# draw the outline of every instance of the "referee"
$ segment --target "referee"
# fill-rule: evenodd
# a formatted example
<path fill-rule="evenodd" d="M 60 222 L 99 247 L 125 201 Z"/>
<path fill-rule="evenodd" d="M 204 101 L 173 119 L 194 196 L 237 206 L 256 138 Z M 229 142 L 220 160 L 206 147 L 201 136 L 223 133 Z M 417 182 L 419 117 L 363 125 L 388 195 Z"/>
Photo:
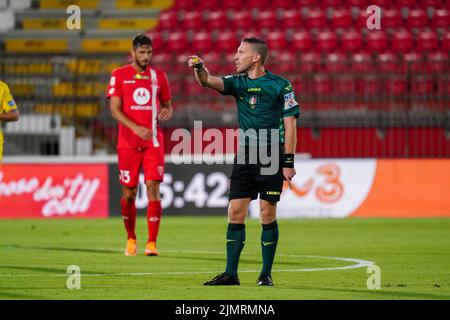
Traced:
<path fill-rule="evenodd" d="M 268 71 L 263 68 L 268 55 L 267 43 L 261 38 L 250 37 L 242 40 L 234 59 L 237 75 L 218 77 L 210 75 L 202 59 L 197 56 L 188 56 L 188 65 L 194 69 L 196 79 L 200 85 L 216 90 L 222 94 L 234 96 L 237 102 L 238 118 L 240 129 L 238 154 L 235 158 L 233 169 L 230 179 L 230 187 L 228 215 L 228 227 L 226 237 L 227 258 L 225 271 L 204 284 L 209 286 L 230 285 L 239 285 L 238 266 L 240 255 L 245 243 L 245 220 L 250 202 L 260 196 L 260 218 L 262 225 L 261 243 L 262 253 L 262 269 L 257 281 L 258 286 L 273 286 L 271 272 L 279 236 L 279 232 L 276 217 L 276 209 L 281 193 L 284 180 L 290 181 L 296 173 L 294 167 L 294 155 L 296 147 L 296 121 L 300 113 L 298 104 L 289 81 Z"/>

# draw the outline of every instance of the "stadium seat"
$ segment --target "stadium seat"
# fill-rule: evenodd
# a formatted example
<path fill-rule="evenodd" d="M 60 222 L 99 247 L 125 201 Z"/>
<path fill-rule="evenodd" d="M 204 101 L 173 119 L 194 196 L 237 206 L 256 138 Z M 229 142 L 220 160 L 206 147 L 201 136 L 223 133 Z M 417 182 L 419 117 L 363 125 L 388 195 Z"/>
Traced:
<path fill-rule="evenodd" d="M 152 55 L 151 64 L 155 67 L 164 71 L 164 72 L 168 72 L 172 71 L 173 59 L 172 55 L 171 53 L 167 53 L 161 50 L 161 51 L 156 52 Z"/>
<path fill-rule="evenodd" d="M 299 51 L 300 52 L 308 51 L 312 49 L 312 40 L 311 36 L 309 32 L 304 30 L 300 30 L 294 34 L 291 40 L 289 48 L 295 52 Z"/>
<path fill-rule="evenodd" d="M 448 10 L 444 9 L 439 9 L 434 11 L 431 21 L 432 27 L 436 29 L 437 28 L 446 28 L 450 27 L 450 19 L 449 15 Z"/>
<path fill-rule="evenodd" d="M 253 27 L 253 20 L 250 12 L 248 11 L 233 11 L 230 15 L 230 27 L 234 29 L 242 29 L 247 30 Z"/>
<path fill-rule="evenodd" d="M 448 54 L 444 53 L 440 51 L 434 51 L 436 52 L 431 52 L 427 57 L 425 64 L 425 68 L 427 72 L 436 73 L 436 74 L 445 73 L 449 73 L 450 66 L 449 63 L 449 59 Z"/>
<path fill-rule="evenodd" d="M 158 29 L 163 29 L 172 30 L 176 29 L 180 27 L 180 24 L 177 17 L 177 12 L 172 10 L 166 10 L 168 11 L 161 12 L 158 17 L 159 21 L 158 25 Z"/>
<path fill-rule="evenodd" d="M 402 54 L 400 54 L 399 71 L 405 74 L 408 72 L 410 72 L 414 74 L 418 73 L 422 73 L 426 71 L 425 70 L 424 55 L 420 52 L 410 51 Z"/>
<path fill-rule="evenodd" d="M 208 52 L 203 54 L 202 53 L 202 58 L 205 62 L 210 73 L 215 75 L 219 73 L 220 73 L 221 65 L 223 61 L 222 60 L 221 54 L 217 52 Z M 191 72 L 191 70 L 188 71 Z"/>
<path fill-rule="evenodd" d="M 439 45 L 438 44 L 438 38 L 435 32 L 428 30 L 421 32 L 417 35 L 416 42 L 416 47 L 418 50 L 427 51 L 433 51 L 437 49 Z"/>
<path fill-rule="evenodd" d="M 381 52 L 386 50 L 387 46 L 387 38 L 386 33 L 380 30 L 372 30 L 370 31 L 369 31 L 366 37 L 366 47 L 369 52 Z"/>
<path fill-rule="evenodd" d="M 387 95 L 400 96 L 406 94 L 407 90 L 407 83 L 405 77 L 401 76 L 397 76 L 393 75 L 395 76 L 390 76 L 386 79 L 384 81 L 385 86 L 382 87 L 387 90 L 386 91 Z"/>
<path fill-rule="evenodd" d="M 320 5 L 324 8 L 336 8 L 341 6 L 342 4 L 342 0 L 322 0 L 321 2 L 320 0 Z"/>
<path fill-rule="evenodd" d="M 247 0 L 246 2 L 245 0 L 245 5 L 249 8 L 256 8 L 258 9 L 265 8 L 270 5 L 271 5 L 270 1 L 266 0 Z"/>
<path fill-rule="evenodd" d="M 197 5 L 197 1 L 189 0 L 175 0 L 172 8 L 176 11 L 183 10 L 188 10 L 192 9 L 193 6 Z"/>
<path fill-rule="evenodd" d="M 331 53 L 325 54 L 323 60 L 323 71 L 329 73 L 338 73 L 347 72 L 348 70 L 347 60 L 346 55 L 341 52 L 333 52 Z"/>
<path fill-rule="evenodd" d="M 382 81 L 380 81 L 379 77 L 375 75 L 366 75 L 364 76 L 359 89 L 359 93 L 366 97 L 378 97 L 382 92 L 381 87 Z"/>
<path fill-rule="evenodd" d="M 434 84 L 432 79 L 430 76 L 420 75 L 416 75 L 412 78 L 411 87 L 411 91 L 412 95 L 429 95 L 433 93 Z"/>
<path fill-rule="evenodd" d="M 297 28 L 301 26 L 302 22 L 300 13 L 298 9 L 290 9 L 288 10 L 283 10 L 281 14 L 281 17 L 279 22 L 282 28 L 286 29 L 293 28 Z"/>
<path fill-rule="evenodd" d="M 327 21 L 325 13 L 325 11 L 319 8 L 309 8 L 308 13 L 305 18 L 307 27 L 310 28 L 325 28 L 327 25 Z"/>
<path fill-rule="evenodd" d="M 278 50 L 285 49 L 287 45 L 284 33 L 278 30 L 273 30 L 275 31 L 270 32 L 266 38 L 267 43 L 269 48 L 269 50 Z"/>
<path fill-rule="evenodd" d="M 298 6 L 297 5 L 297 1 L 287 0 L 271 0 L 273 1 L 269 1 L 268 4 L 273 10 L 282 8 L 285 9 L 287 9 Z"/>
<path fill-rule="evenodd" d="M 441 46 L 441 49 L 445 52 L 450 52 L 450 31 L 447 31 L 444 35 Z"/>
<path fill-rule="evenodd" d="M 443 4 L 443 2 L 447 2 L 448 4 L 448 0 L 443 0 L 445 1 L 439 0 L 421 0 L 420 3 L 423 8 L 430 8 L 437 9 L 442 8 Z"/>
<path fill-rule="evenodd" d="M 272 10 L 260 10 L 262 11 L 258 11 L 256 21 L 258 28 L 267 28 L 271 29 L 277 27 L 277 21 L 275 12 Z"/>
<path fill-rule="evenodd" d="M 403 21 L 401 13 L 398 9 L 394 8 L 392 8 L 388 9 L 382 10 L 382 17 L 381 24 L 382 28 L 398 28 L 403 26 Z"/>
<path fill-rule="evenodd" d="M 398 72 L 398 68 L 399 69 L 397 56 L 395 55 L 391 52 L 384 52 L 377 55 L 376 54 L 375 65 L 377 70 L 384 73 L 394 72 Z"/>
<path fill-rule="evenodd" d="M 333 85 L 333 93 L 338 95 L 341 96 L 349 97 L 353 97 L 357 91 L 357 87 L 356 86 L 357 82 L 355 78 L 353 76 L 344 74 L 340 74 L 335 77 Z"/>
<path fill-rule="evenodd" d="M 228 27 L 228 21 L 225 12 L 221 10 L 216 10 L 208 13 L 206 20 L 206 24 L 208 28 L 208 29 L 212 30 L 213 29 L 223 30 Z"/>
<path fill-rule="evenodd" d="M 344 52 L 354 52 L 359 51 L 362 47 L 362 38 L 360 33 L 352 29 L 350 29 L 350 30 L 343 33 L 341 40 L 341 47 Z"/>
<path fill-rule="evenodd" d="M 218 34 L 216 42 L 214 49 L 220 52 L 235 52 L 237 49 L 239 45 L 239 41 L 237 39 L 235 32 L 229 31 L 225 31 Z"/>
<path fill-rule="evenodd" d="M 330 31 L 322 31 L 317 34 L 316 45 L 316 49 L 320 52 L 327 52 L 335 50 L 337 46 L 337 39 L 335 33 Z"/>
<path fill-rule="evenodd" d="M 313 51 L 309 52 L 302 52 L 299 58 L 299 62 L 298 71 L 301 73 L 310 73 L 314 72 L 318 70 L 320 65 L 320 55 L 316 52 Z"/>
<path fill-rule="evenodd" d="M 200 53 L 204 54 L 212 49 L 213 45 L 212 37 L 210 32 L 203 31 L 194 33 L 191 43 L 190 47 L 192 48 L 193 52 Z"/>
<path fill-rule="evenodd" d="M 408 16 L 406 20 L 407 20 L 407 24 L 409 28 L 424 28 L 428 26 L 428 19 L 427 15 L 425 11 L 421 9 L 411 9 L 413 10 L 409 10 Z"/>
<path fill-rule="evenodd" d="M 312 7 L 317 5 L 317 0 L 295 0 L 295 3 L 297 8 Z"/>
<path fill-rule="evenodd" d="M 184 32 L 180 31 L 181 32 L 174 32 L 170 33 L 166 42 L 166 44 L 167 50 L 171 51 L 176 52 L 186 51 L 188 47 L 187 44 L 186 34 Z"/>
<path fill-rule="evenodd" d="M 401 30 L 394 32 L 391 39 L 391 47 L 394 52 L 404 52 L 409 51 L 412 49 L 413 45 L 413 38 L 410 32 L 406 30 Z"/>
<path fill-rule="evenodd" d="M 360 8 L 367 8 L 368 4 L 367 5 L 367 0 L 345 0 L 343 6 L 347 8 L 353 8 L 351 7 Z"/>
<path fill-rule="evenodd" d="M 4 32 L 14 28 L 15 24 L 15 16 L 12 10 L 8 9 L 4 9 L 6 10 L 0 10 L 0 32 Z"/>
<path fill-rule="evenodd" d="M 437 78 L 437 93 L 441 95 L 450 95 L 450 79 L 448 75 L 444 75 L 446 76 L 441 76 Z M 448 108 L 448 105 L 445 106 Z"/>
<path fill-rule="evenodd" d="M 164 46 L 162 38 L 160 33 L 159 32 L 155 32 L 149 31 L 151 32 L 146 32 L 146 35 L 149 36 L 152 41 L 152 43 L 153 49 L 154 49 L 159 52 L 161 52 L 164 48 Z"/>
<path fill-rule="evenodd" d="M 388 8 L 392 7 L 393 3 L 394 0 L 370 0 L 369 2 L 368 0 L 368 5 L 376 5 L 382 8 Z"/>
<path fill-rule="evenodd" d="M 351 55 L 350 65 L 350 69 L 352 72 L 361 73 L 373 72 L 375 70 L 374 69 L 371 56 L 367 53 L 363 52 L 358 52 L 360 53 L 355 53 Z"/>
<path fill-rule="evenodd" d="M 345 8 L 336 8 L 338 9 L 333 9 L 332 12 L 330 19 L 331 19 L 331 26 L 334 28 L 349 28 L 351 27 L 353 23 L 351 13 L 349 9 Z"/>
<path fill-rule="evenodd" d="M 184 29 L 190 29 L 199 30 L 202 28 L 204 28 L 204 24 L 201 11 L 186 11 L 183 18 L 182 23 Z"/>
<path fill-rule="evenodd" d="M 332 94 L 332 82 L 330 76 L 326 75 L 316 74 L 313 78 L 313 83 L 312 90 L 313 94 L 314 94 L 320 97 L 324 97 L 328 96 Z"/>
<path fill-rule="evenodd" d="M 191 1 L 191 10 L 194 9 L 202 11 L 205 10 L 215 10 L 219 9 L 223 5 L 221 0 L 210 0 L 206 1 L 202 0 L 198 0 L 196 4 L 194 6 Z M 228 1 L 225 1 L 226 4 Z M 233 2 L 234 1 L 229 1 L 231 2 Z"/>
<path fill-rule="evenodd" d="M 391 5 L 395 5 L 398 8 L 414 8 L 417 4 L 417 0 L 397 0 L 390 2 L 393 4 Z"/>
<path fill-rule="evenodd" d="M 271 66 L 269 70 L 276 73 L 283 73 L 283 74 L 296 72 L 295 71 L 297 62 L 297 60 L 294 54 L 290 52 L 286 51 L 282 51 L 278 52 L 274 51 L 269 57 L 269 61 L 271 62 Z"/>
<path fill-rule="evenodd" d="M 224 10 L 230 9 L 237 10 L 242 9 L 242 1 L 238 0 L 227 0 L 229 1 L 224 1 L 219 7 L 219 5 L 215 8 L 218 9 L 226 9 Z M 206 0 L 205 2 L 207 2 Z"/>

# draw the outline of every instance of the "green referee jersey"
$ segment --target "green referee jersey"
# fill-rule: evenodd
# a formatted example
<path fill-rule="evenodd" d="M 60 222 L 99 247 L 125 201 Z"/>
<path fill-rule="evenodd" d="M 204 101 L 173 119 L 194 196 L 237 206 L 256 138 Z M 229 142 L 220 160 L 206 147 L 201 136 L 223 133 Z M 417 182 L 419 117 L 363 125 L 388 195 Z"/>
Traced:
<path fill-rule="evenodd" d="M 260 129 L 267 129 L 267 142 L 271 144 L 271 129 L 275 129 L 279 134 L 279 142 L 284 145 L 284 122 L 282 118 L 292 116 L 298 117 L 300 113 L 299 106 L 292 88 L 291 83 L 287 80 L 268 71 L 267 70 L 265 75 L 256 79 L 250 79 L 247 74 L 230 75 L 222 77 L 224 84 L 224 89 L 221 94 L 234 96 L 237 102 L 239 127 L 246 133 L 245 144 L 247 144 L 256 137 L 261 145 L 266 143 L 265 137 L 260 134 L 265 132 Z M 242 146 L 244 141 L 240 137 L 239 141 Z"/>

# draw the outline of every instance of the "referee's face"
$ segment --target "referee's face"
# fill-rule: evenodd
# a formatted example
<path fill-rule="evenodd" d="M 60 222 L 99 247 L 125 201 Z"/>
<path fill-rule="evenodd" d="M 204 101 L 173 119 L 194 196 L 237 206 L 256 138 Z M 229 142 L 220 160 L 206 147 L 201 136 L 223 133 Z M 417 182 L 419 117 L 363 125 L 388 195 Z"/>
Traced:
<path fill-rule="evenodd" d="M 133 48 L 132 53 L 134 61 L 140 68 L 145 69 L 147 69 L 146 68 L 150 62 L 152 54 L 152 47 L 149 45 L 143 45 L 136 48 Z"/>
<path fill-rule="evenodd" d="M 249 71 L 258 60 L 258 53 L 256 53 L 253 47 L 250 43 L 242 42 L 241 43 L 234 57 L 234 61 L 236 66 L 237 73 L 244 73 Z"/>

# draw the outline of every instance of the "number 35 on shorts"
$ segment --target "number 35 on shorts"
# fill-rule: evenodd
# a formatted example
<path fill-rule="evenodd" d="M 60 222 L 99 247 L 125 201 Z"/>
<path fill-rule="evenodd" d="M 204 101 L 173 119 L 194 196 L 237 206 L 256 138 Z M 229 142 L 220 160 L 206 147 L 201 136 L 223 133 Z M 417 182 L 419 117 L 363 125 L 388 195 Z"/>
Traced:
<path fill-rule="evenodd" d="M 120 170 L 119 173 L 119 180 L 123 183 L 129 183 L 131 179 L 130 175 L 130 171 L 128 170 Z"/>

